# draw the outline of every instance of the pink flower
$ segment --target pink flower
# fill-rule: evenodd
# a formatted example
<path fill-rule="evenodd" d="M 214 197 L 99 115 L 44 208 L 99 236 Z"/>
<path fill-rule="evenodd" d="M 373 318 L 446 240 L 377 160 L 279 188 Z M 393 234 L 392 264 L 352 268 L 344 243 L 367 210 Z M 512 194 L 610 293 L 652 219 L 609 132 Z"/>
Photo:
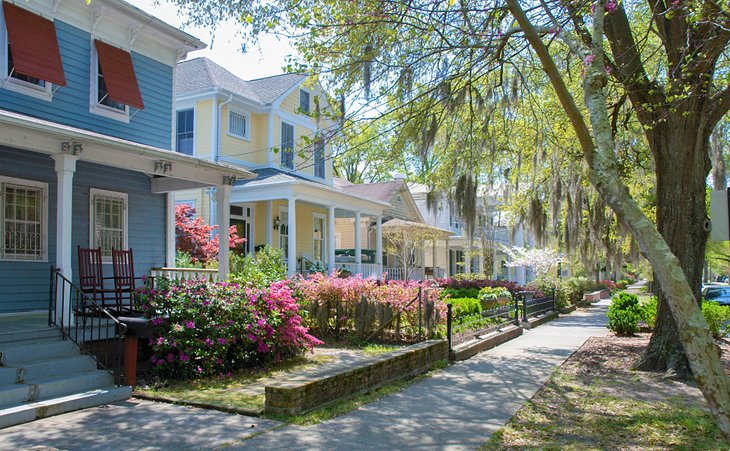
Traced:
<path fill-rule="evenodd" d="M 593 62 L 595 58 L 595 55 L 593 54 L 591 54 L 585 57 L 587 58 L 584 59 L 584 63 L 587 65 Z"/>
<path fill-rule="evenodd" d="M 185 323 L 185 327 L 190 329 L 194 329 L 195 327 L 195 325 L 193 321 L 188 321 Z"/>
<path fill-rule="evenodd" d="M 170 352 L 167 356 L 167 361 L 171 363 L 172 363 L 174 359 L 174 355 L 171 353 Z"/>

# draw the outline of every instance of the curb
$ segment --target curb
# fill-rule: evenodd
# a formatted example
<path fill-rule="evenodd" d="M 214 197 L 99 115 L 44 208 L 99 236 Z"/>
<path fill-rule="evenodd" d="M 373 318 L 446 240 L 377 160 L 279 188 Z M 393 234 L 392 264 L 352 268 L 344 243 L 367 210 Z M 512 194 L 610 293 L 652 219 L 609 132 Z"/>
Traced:
<path fill-rule="evenodd" d="M 149 395 L 135 392 L 131 393 L 133 398 L 164 403 L 194 407 L 203 409 L 220 411 L 226 413 L 236 414 L 256 417 L 260 417 L 263 413 L 263 409 L 258 410 L 252 409 L 240 408 L 232 406 L 227 406 L 215 405 L 199 402 L 179 400 L 179 399 L 162 396 Z"/>

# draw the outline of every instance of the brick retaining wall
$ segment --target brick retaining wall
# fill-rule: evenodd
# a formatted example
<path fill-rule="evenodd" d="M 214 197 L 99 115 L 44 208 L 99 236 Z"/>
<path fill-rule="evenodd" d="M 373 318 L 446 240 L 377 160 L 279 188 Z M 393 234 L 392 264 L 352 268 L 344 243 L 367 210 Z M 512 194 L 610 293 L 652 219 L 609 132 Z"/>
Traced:
<path fill-rule="evenodd" d="M 294 415 L 327 405 L 337 400 L 344 399 L 392 381 L 411 377 L 425 372 L 434 367 L 437 362 L 448 359 L 448 343 L 444 340 L 430 340 L 351 364 L 336 365 L 312 374 L 275 382 L 265 386 L 265 412 Z"/>

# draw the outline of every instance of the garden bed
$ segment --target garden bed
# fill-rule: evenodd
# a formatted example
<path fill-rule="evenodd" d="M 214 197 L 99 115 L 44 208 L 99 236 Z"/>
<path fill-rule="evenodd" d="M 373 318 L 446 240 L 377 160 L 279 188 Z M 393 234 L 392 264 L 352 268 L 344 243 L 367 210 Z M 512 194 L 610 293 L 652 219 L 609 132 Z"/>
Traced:
<path fill-rule="evenodd" d="M 324 366 L 351 363 L 390 351 L 395 348 L 374 345 L 361 348 L 349 348 L 324 346 L 316 347 L 313 353 L 309 353 L 263 367 L 240 370 L 230 375 L 208 377 L 195 380 L 173 382 L 168 384 L 162 384 L 157 380 L 140 380 L 140 386 L 134 391 L 134 396 L 165 402 L 194 406 L 250 415 L 261 415 L 264 407 L 264 385 L 279 379 L 284 380 L 319 369 Z"/>
<path fill-rule="evenodd" d="M 612 336 L 591 338 L 553 374 L 551 378 L 532 400 L 521 408 L 507 425 L 495 433 L 483 448 L 488 449 L 523 448 L 576 449 L 727 449 L 730 443 L 720 441 L 718 429 L 699 390 L 691 383 L 666 380 L 659 374 L 630 371 L 630 366 L 639 356 L 648 343 L 649 335 L 642 334 L 636 337 L 620 337 Z M 724 364 L 730 375 L 730 346 L 722 343 Z"/>

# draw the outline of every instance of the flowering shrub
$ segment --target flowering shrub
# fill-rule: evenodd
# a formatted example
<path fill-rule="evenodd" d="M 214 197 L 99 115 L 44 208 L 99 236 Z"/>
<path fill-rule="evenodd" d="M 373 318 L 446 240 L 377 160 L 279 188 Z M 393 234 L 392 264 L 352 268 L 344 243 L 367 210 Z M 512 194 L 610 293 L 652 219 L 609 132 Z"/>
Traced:
<path fill-rule="evenodd" d="M 250 288 L 224 282 L 214 283 L 198 280 L 173 281 L 165 279 L 157 279 L 155 288 L 148 286 L 138 290 L 136 294 L 137 305 L 151 321 L 154 329 L 150 343 L 153 353 L 151 360 L 155 372 L 165 378 L 186 379 L 207 375 L 224 374 L 235 369 L 271 358 L 277 361 L 285 357 L 297 354 L 322 342 L 310 335 L 302 323 L 298 305 L 292 295 L 292 290 L 286 281 L 277 282 L 265 289 Z"/>
<path fill-rule="evenodd" d="M 446 308 L 444 303 L 437 298 L 440 290 L 428 282 L 402 281 L 392 280 L 382 284 L 374 279 L 364 279 L 360 276 L 341 278 L 336 270 L 332 275 L 315 273 L 306 278 L 300 278 L 296 283 L 296 290 L 301 293 L 301 302 L 309 310 L 308 324 L 323 334 L 336 330 L 341 331 L 354 331 L 356 335 L 365 335 L 388 323 L 392 319 L 387 329 L 399 338 L 408 338 L 418 329 L 419 319 L 418 315 L 419 303 L 416 299 L 420 289 L 424 289 L 421 304 L 423 322 L 432 325 L 445 317 Z"/>
<path fill-rule="evenodd" d="M 206 225 L 201 217 L 196 217 L 196 211 L 194 207 L 186 204 L 180 204 L 175 207 L 176 235 L 176 249 L 180 252 L 187 254 L 189 258 L 193 263 L 198 262 L 205 264 L 209 262 L 214 261 L 217 257 L 219 246 L 219 237 L 217 236 L 211 239 L 211 232 L 215 230 L 217 226 Z M 246 239 L 238 237 L 235 225 L 229 228 L 229 247 L 234 248 L 241 245 Z"/>
<path fill-rule="evenodd" d="M 498 287 L 507 289 L 509 292 L 513 294 L 520 291 L 532 291 L 528 288 L 520 285 L 515 282 L 502 280 L 489 280 L 485 278 L 475 278 L 467 279 L 460 277 L 453 277 L 455 278 L 436 279 L 440 287 L 454 289 L 475 289 L 480 290 L 486 287 Z"/>

